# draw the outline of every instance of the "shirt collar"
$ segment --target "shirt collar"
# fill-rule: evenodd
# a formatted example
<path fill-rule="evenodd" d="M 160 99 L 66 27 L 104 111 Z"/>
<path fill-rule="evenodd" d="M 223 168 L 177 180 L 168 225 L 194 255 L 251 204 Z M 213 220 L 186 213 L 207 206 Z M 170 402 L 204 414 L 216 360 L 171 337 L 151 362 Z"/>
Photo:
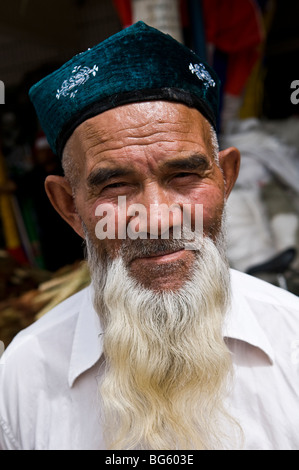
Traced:
<path fill-rule="evenodd" d="M 228 315 L 227 315 L 224 327 L 224 337 L 234 339 L 245 342 L 263 351 L 267 356 L 271 364 L 273 364 L 275 358 L 274 351 L 268 339 L 255 316 L 247 300 L 242 292 L 244 287 L 240 285 L 241 281 L 234 270 L 231 270 L 232 278 L 231 276 L 232 288 L 232 302 L 231 309 Z"/>
<path fill-rule="evenodd" d="M 91 285 L 84 290 L 82 301 L 79 307 L 79 311 L 73 342 L 69 369 L 68 378 L 69 387 L 72 387 L 75 381 L 81 374 L 89 369 L 98 361 L 101 356 L 103 351 L 102 338 L 102 330 L 99 317 L 94 309 L 92 299 L 92 287 Z"/>
<path fill-rule="evenodd" d="M 72 349 L 68 378 L 69 386 L 72 387 L 76 379 L 84 372 L 91 368 L 100 358 L 103 352 L 102 336 L 103 334 L 99 317 L 93 306 L 92 297 L 92 285 L 84 290 L 75 331 Z M 263 351 L 267 356 L 272 365 L 274 362 L 274 351 L 268 339 L 259 324 L 245 297 L 240 292 L 240 288 L 238 279 L 232 271 L 232 306 L 230 312 L 226 318 L 224 329 L 224 337 L 234 339 L 245 342 Z"/>

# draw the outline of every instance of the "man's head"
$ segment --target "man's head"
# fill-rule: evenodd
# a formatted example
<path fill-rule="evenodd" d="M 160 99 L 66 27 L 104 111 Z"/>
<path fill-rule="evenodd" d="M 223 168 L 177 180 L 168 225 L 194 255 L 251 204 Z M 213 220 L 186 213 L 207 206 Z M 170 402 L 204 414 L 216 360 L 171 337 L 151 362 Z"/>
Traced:
<path fill-rule="evenodd" d="M 221 431 L 229 422 L 224 405 L 227 381 L 231 371 L 230 356 L 222 336 L 222 322 L 229 307 L 230 291 L 229 273 L 225 253 L 223 220 L 225 203 L 237 177 L 240 153 L 233 147 L 219 152 L 214 127 L 206 111 L 211 108 L 198 101 L 186 100 L 186 95 L 178 93 L 173 100 L 163 97 L 155 88 L 155 98 L 136 95 L 133 101 L 121 102 L 79 121 L 63 145 L 63 162 L 65 177 L 49 176 L 46 181 L 46 190 L 53 205 L 60 214 L 86 242 L 95 295 L 94 304 L 104 328 L 105 371 L 101 391 L 105 428 L 108 444 L 117 448 L 139 448 L 162 449 L 218 447 L 223 437 Z M 195 233 L 193 249 L 186 249 L 186 244 L 197 225 L 197 206 L 202 207 L 202 237 Z M 113 236 L 98 240 L 97 225 L 110 213 L 106 224 L 113 226 Z M 133 225 L 137 232 L 145 234 L 146 239 L 130 237 L 126 229 Z M 163 206 L 176 208 L 175 215 L 155 210 Z M 175 239 L 175 229 L 178 224 L 183 228 L 183 239 Z M 190 226 L 186 233 L 184 213 L 187 207 Z M 203 100 L 208 87 L 203 80 L 201 91 Z M 213 87 L 213 80 L 209 74 L 204 77 Z M 167 225 L 168 237 L 162 236 Z M 153 234 L 152 220 L 156 226 Z M 206 95 L 207 103 L 212 98 Z M 144 209 L 145 217 L 140 215 Z"/>
<path fill-rule="evenodd" d="M 86 121 L 76 128 L 65 148 L 65 166 L 67 177 L 50 176 L 46 182 L 46 188 L 53 205 L 65 220 L 84 238 L 83 222 L 91 238 L 98 246 L 102 257 L 107 257 L 111 260 L 117 257 L 123 244 L 118 229 L 123 211 L 119 211 L 119 197 L 126 197 L 126 227 L 135 215 L 128 215 L 128 208 L 134 204 L 141 204 L 147 211 L 146 231 L 151 237 L 150 214 L 154 207 L 165 204 L 169 207 L 175 204 L 181 209 L 181 221 L 183 221 L 183 210 L 186 205 L 190 207 L 192 227 L 195 226 L 195 206 L 201 204 L 203 208 L 203 223 L 204 235 L 216 240 L 221 227 L 224 204 L 235 180 L 238 166 L 238 152 L 233 148 L 220 152 L 216 161 L 212 127 L 199 112 L 182 104 L 158 101 L 125 105 L 105 112 Z M 170 289 L 180 287 L 190 272 L 194 258 L 194 251 L 179 248 L 173 253 L 141 257 L 129 260 L 128 268 L 133 276 L 143 282 L 144 286 L 156 289 Z M 109 203 L 114 209 L 115 239 L 96 240 L 95 229 L 99 218 L 96 214 L 97 207 Z M 156 213 L 157 223 L 161 233 L 163 223 L 162 214 Z M 169 227 L 171 232 L 173 220 L 170 216 Z"/>

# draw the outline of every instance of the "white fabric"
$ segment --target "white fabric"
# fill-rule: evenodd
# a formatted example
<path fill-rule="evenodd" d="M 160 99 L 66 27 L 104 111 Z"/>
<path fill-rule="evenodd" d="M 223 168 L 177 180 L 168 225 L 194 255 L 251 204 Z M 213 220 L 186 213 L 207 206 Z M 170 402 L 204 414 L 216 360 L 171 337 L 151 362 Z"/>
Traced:
<path fill-rule="evenodd" d="M 270 175 L 274 176 L 279 181 L 296 193 L 299 193 L 299 168 L 298 149 L 292 145 L 287 144 L 281 139 L 270 133 L 260 120 L 253 118 L 248 119 L 231 121 L 225 133 L 220 138 L 222 149 L 232 145 L 238 148 L 241 153 L 241 164 L 240 173 L 236 184 L 245 188 L 249 185 L 257 185 L 268 180 Z"/>
<path fill-rule="evenodd" d="M 273 236 L 267 215 L 265 212 L 265 207 L 261 200 L 259 191 L 253 188 L 246 189 L 240 188 L 235 188 L 228 199 L 226 208 L 227 222 L 227 255 L 231 266 L 236 269 L 244 272 L 249 268 L 267 261 L 278 254 L 274 242 Z"/>
<path fill-rule="evenodd" d="M 273 217 L 269 216 L 268 207 L 262 192 L 269 183 L 274 184 L 281 190 L 289 191 L 289 197 L 297 198 L 299 191 L 299 148 L 283 140 L 282 134 L 274 123 L 267 123 L 255 118 L 240 120 L 233 120 L 229 122 L 225 133 L 220 136 L 221 147 L 226 148 L 232 145 L 237 147 L 241 154 L 241 163 L 238 178 L 227 203 L 229 219 L 228 232 L 228 257 L 232 267 L 245 272 L 252 267 L 266 262 L 286 249 L 297 245 L 297 233 L 298 215 L 295 210 L 295 202 L 289 209 L 291 220 L 284 223 L 283 217 L 273 222 Z M 298 119 L 289 123 L 292 129 L 298 129 Z M 285 130 L 289 126 L 283 125 Z M 279 136 L 275 135 L 274 129 Z"/>
<path fill-rule="evenodd" d="M 278 252 L 281 252 L 289 248 L 296 247 L 297 239 L 297 234 L 298 230 L 299 220 L 297 215 L 293 213 L 282 213 L 274 216 L 271 221 L 271 225 L 273 236 L 275 242 L 275 246 Z"/>
<path fill-rule="evenodd" d="M 0 368 L 0 449 L 51 450 L 77 450 L 104 449 L 103 438 L 101 430 L 98 391 L 98 380 L 101 373 L 102 345 L 102 334 L 99 320 L 91 304 L 91 288 L 89 287 L 64 302 L 18 335 L 2 356 Z M 233 304 L 225 326 L 225 333 L 232 354 L 235 370 L 235 379 L 229 403 L 230 409 L 243 428 L 245 438 L 244 449 L 250 450 L 299 449 L 299 298 L 276 287 L 242 273 L 232 270 Z"/>

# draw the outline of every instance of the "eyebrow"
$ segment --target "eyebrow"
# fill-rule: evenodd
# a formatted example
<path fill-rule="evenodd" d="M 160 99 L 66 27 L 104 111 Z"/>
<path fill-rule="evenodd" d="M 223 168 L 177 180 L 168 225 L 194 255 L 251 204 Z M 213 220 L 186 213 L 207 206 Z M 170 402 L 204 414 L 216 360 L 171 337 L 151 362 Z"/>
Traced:
<path fill-rule="evenodd" d="M 193 155 L 189 156 L 191 157 L 176 159 L 172 160 L 165 163 L 165 166 L 170 169 L 189 170 L 196 170 L 200 169 L 202 171 L 206 171 L 210 169 L 211 167 L 211 163 L 208 158 L 204 155 L 198 154 Z"/>
<path fill-rule="evenodd" d="M 187 170 L 197 170 L 206 171 L 211 168 L 211 164 L 207 157 L 203 155 L 197 154 L 186 158 L 182 158 L 169 161 L 165 162 L 163 166 L 170 169 Z M 117 168 L 98 168 L 89 175 L 87 179 L 87 184 L 90 189 L 92 189 L 99 186 L 113 178 L 115 178 L 132 175 L 133 171 L 129 169 Z"/>
<path fill-rule="evenodd" d="M 100 168 L 95 170 L 88 176 L 87 180 L 87 184 L 90 189 L 94 188 L 101 185 L 102 184 L 113 178 L 121 177 L 123 176 L 127 176 L 133 172 L 131 170 L 116 168 L 117 169 L 105 168 Z"/>

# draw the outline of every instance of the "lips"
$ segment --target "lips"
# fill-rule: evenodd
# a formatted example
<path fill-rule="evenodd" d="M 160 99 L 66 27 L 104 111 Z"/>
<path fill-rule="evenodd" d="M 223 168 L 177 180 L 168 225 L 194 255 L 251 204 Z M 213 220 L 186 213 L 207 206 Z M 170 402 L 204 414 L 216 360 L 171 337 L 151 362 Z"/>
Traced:
<path fill-rule="evenodd" d="M 119 253 L 125 263 L 128 267 L 136 261 L 141 260 L 145 262 L 157 262 L 177 257 L 185 251 L 185 244 L 182 240 L 164 239 L 141 239 L 131 240 L 127 239 L 122 245 L 120 253 Z"/>
<path fill-rule="evenodd" d="M 149 253 L 143 256 L 140 256 L 140 258 L 152 258 L 164 256 L 169 255 L 175 253 L 176 253 L 183 250 L 183 248 L 179 248 L 175 250 L 174 249 L 168 250 L 158 250 L 152 253 Z"/>
<path fill-rule="evenodd" d="M 153 253 L 147 253 L 146 255 L 142 255 L 134 258 L 132 262 L 140 261 L 147 262 L 153 262 L 160 263 L 173 262 L 179 259 L 184 256 L 186 252 L 185 252 L 184 248 L 179 248 L 181 249 L 174 250 L 170 250 L 156 251 Z"/>

